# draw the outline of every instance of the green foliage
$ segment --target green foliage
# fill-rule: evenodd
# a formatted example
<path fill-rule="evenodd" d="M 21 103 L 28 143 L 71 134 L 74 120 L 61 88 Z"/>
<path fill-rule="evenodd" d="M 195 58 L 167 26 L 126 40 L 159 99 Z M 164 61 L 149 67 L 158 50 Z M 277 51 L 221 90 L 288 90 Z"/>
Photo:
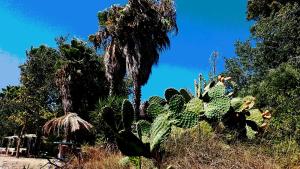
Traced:
<path fill-rule="evenodd" d="M 274 12 L 278 12 L 283 6 L 289 3 L 299 2 L 296 0 L 271 0 L 273 1 L 267 0 L 250 0 L 248 1 L 247 10 L 247 19 L 252 19 L 257 20 L 262 19 L 262 18 L 271 16 Z"/>
<path fill-rule="evenodd" d="M 94 110 L 96 104 L 100 98 L 106 98 L 108 95 L 108 82 L 105 77 L 105 74 L 103 60 L 98 58 L 99 57 L 94 49 L 86 44 L 86 42 L 77 39 L 73 39 L 68 44 L 64 38 L 62 41 L 58 42 L 59 47 L 60 57 L 58 61 L 56 67 L 58 68 L 56 81 L 58 85 L 60 83 L 59 79 L 62 78 L 60 72 L 64 71 L 68 76 L 70 81 L 68 85 L 70 92 L 70 97 L 72 104 L 72 111 L 76 112 L 81 118 L 88 120 L 89 118 L 88 112 Z"/>
<path fill-rule="evenodd" d="M 299 88 L 300 66 L 299 57 L 300 53 L 299 46 L 299 30 L 300 32 L 299 21 L 300 17 L 299 12 L 299 2 L 295 0 L 281 1 L 265 1 L 255 0 L 248 3 L 248 18 L 257 20 L 251 29 L 251 39 L 245 42 L 237 42 L 236 47 L 237 57 L 226 60 L 226 73 L 234 79 L 237 83 L 236 89 L 239 91 L 240 96 L 252 95 L 256 97 L 257 105 L 268 109 L 272 107 L 272 119 L 269 127 L 270 129 L 267 138 L 278 141 L 290 138 L 300 141 L 298 131 L 300 130 L 299 126 L 300 109 Z"/>
<path fill-rule="evenodd" d="M 101 26 L 105 26 L 108 19 L 108 12 L 107 11 L 103 11 L 98 13 L 98 17 L 99 25 Z"/>
<path fill-rule="evenodd" d="M 109 113 L 108 116 L 112 116 L 107 118 L 115 121 L 110 123 L 114 131 L 115 130 L 121 130 L 123 129 L 122 116 L 121 114 L 122 110 L 122 105 L 125 98 L 126 97 L 120 96 L 112 96 L 105 99 L 100 99 L 96 107 L 95 111 L 91 112 L 90 115 L 91 123 L 95 128 L 97 132 L 96 133 L 96 139 L 103 141 L 107 141 L 111 143 L 115 143 L 115 138 L 114 134 L 111 130 L 111 127 L 103 124 L 105 124 L 105 120 L 103 118 L 104 111 L 108 111 L 103 108 L 106 107 L 106 106 L 113 110 L 114 113 Z"/>

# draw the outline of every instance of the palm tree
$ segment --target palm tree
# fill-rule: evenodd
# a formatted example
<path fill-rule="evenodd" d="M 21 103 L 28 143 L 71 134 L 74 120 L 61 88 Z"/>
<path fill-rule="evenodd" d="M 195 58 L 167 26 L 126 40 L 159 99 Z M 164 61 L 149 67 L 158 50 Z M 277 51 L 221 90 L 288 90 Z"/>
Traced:
<path fill-rule="evenodd" d="M 72 71 L 72 64 L 68 63 L 67 63 L 61 67 L 62 68 L 57 71 L 56 78 L 56 83 L 58 87 L 59 85 L 60 95 L 62 100 L 62 104 L 64 112 L 64 116 L 59 117 L 54 119 L 47 121 L 43 127 L 43 129 L 44 133 L 48 135 L 51 131 L 60 133 L 60 129 L 63 129 L 64 137 L 64 141 L 68 141 L 73 138 L 70 137 L 72 132 L 73 133 L 77 131 L 77 130 L 81 130 L 86 129 L 84 130 L 90 131 L 93 126 L 89 123 L 81 118 L 75 113 L 72 113 L 72 103 L 71 96 L 70 92 L 71 78 L 70 72 Z"/>
<path fill-rule="evenodd" d="M 109 95 L 111 96 L 118 93 L 115 92 L 121 83 L 124 77 L 126 72 L 125 59 L 126 58 L 120 57 L 122 54 L 119 48 L 117 43 L 112 42 L 107 48 L 104 56 L 104 60 L 106 73 L 106 77 L 110 84 L 109 91 Z"/>
<path fill-rule="evenodd" d="M 112 49 L 106 47 L 106 53 L 112 53 L 106 57 L 124 58 L 125 60 L 127 75 L 133 80 L 134 98 L 135 120 L 136 120 L 139 114 L 139 110 L 141 97 L 141 86 L 145 85 L 147 82 L 151 73 L 152 66 L 158 62 L 159 56 L 159 52 L 169 47 L 170 43 L 168 33 L 175 31 L 177 34 L 176 13 L 173 1 L 171 0 L 129 0 L 127 5 L 122 7 L 118 6 L 113 6 L 107 10 L 100 12 L 98 16 L 100 25 L 100 30 L 94 35 L 90 36 L 90 40 L 94 43 L 96 47 L 101 47 L 101 45 L 110 47 L 113 46 L 122 52 L 116 53 L 108 52 Z M 111 72 L 115 72 L 119 67 L 111 65 L 113 66 L 108 66 L 107 74 L 114 76 Z M 112 78 L 108 80 L 114 80 Z M 120 59 L 118 60 L 124 62 Z M 117 63 L 121 65 L 122 63 Z"/>

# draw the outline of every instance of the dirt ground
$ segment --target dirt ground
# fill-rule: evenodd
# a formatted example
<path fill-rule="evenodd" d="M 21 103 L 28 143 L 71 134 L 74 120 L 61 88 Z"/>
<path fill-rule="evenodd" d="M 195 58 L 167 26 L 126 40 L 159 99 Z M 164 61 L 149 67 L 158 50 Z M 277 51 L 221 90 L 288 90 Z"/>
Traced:
<path fill-rule="evenodd" d="M 0 155 L 0 169 L 35 169 L 39 169 L 48 162 L 44 159 L 28 158 L 19 158 L 11 157 Z M 45 166 L 44 169 L 48 169 L 48 166 Z"/>

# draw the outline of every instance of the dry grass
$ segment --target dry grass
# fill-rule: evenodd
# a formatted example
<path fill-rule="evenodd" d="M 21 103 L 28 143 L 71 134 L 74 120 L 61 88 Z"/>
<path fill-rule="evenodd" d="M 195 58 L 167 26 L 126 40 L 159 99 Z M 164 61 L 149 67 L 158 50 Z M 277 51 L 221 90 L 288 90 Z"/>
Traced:
<path fill-rule="evenodd" d="M 226 145 L 219 135 L 215 134 L 208 129 L 201 129 L 186 130 L 185 132 L 176 131 L 172 133 L 171 137 L 167 140 L 163 146 L 165 150 L 165 154 L 161 168 L 164 169 L 168 168 L 177 169 L 276 169 L 280 168 L 289 169 L 300 169 L 300 150 L 296 142 L 293 141 L 283 142 L 279 144 L 273 144 L 246 142 L 237 142 Z M 127 167 L 121 167 L 119 164 L 120 159 L 124 157 L 120 153 L 103 148 L 98 148 L 86 147 L 83 168 L 88 169 L 124 169 Z M 154 167 L 152 161 L 143 158 L 142 163 L 143 169 L 149 169 Z"/>
<path fill-rule="evenodd" d="M 122 157 L 123 159 L 123 157 L 120 152 L 111 151 L 105 148 L 101 147 L 84 147 L 83 150 L 84 154 L 82 168 L 85 169 L 126 169 L 126 167 L 123 167 L 119 165 L 119 162 Z M 72 168 L 76 169 L 78 168 L 77 163 L 78 162 L 74 161 L 73 166 L 69 166 L 67 167 L 72 169 Z"/>
<path fill-rule="evenodd" d="M 169 167 L 171 163 L 172 168 L 181 169 L 181 168 L 198 169 L 274 169 L 281 168 L 276 163 L 274 159 L 252 149 L 248 149 L 248 147 L 241 144 L 229 145 L 225 144 L 215 135 L 211 135 L 206 137 L 200 133 L 201 137 L 199 137 L 199 134 L 194 132 L 188 132 L 176 137 L 173 137 L 167 141 L 165 147 L 167 151 L 166 156 L 164 160 L 164 167 Z"/>

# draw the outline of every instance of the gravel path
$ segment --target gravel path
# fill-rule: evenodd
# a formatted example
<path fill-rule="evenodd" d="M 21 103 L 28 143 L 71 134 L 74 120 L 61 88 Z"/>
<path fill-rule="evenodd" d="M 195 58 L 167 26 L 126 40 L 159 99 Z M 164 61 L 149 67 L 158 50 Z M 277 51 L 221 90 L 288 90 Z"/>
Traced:
<path fill-rule="evenodd" d="M 43 159 L 29 158 L 19 158 L 3 156 L 0 155 L 0 169 L 23 169 L 24 167 L 27 169 L 40 169 L 41 167 L 42 166 L 47 163 L 47 160 Z M 49 168 L 47 167 L 45 167 L 45 169 Z"/>

